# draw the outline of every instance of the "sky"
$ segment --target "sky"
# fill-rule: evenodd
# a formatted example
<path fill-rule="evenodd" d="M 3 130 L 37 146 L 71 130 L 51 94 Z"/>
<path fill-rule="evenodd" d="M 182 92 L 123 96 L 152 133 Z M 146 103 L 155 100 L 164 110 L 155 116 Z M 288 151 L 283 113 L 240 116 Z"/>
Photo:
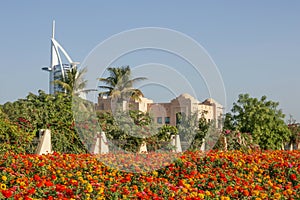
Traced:
<path fill-rule="evenodd" d="M 56 39 L 66 50 L 74 61 L 83 63 L 92 50 L 100 43 L 114 35 L 127 30 L 146 27 L 158 27 L 177 31 L 190 37 L 203 47 L 215 64 L 223 81 L 226 95 L 225 110 L 229 111 L 240 93 L 248 93 L 253 97 L 259 98 L 265 94 L 269 99 L 280 103 L 279 107 L 287 116 L 292 115 L 299 123 L 300 119 L 300 95 L 299 91 L 300 81 L 300 1 L 293 0 L 287 1 L 268 0 L 262 1 L 257 0 L 251 1 L 184 1 L 170 0 L 160 1 L 156 0 L 148 1 L 133 0 L 129 1 L 43 1 L 31 0 L 23 1 L 5 0 L 0 2 L 0 56 L 1 60 L 0 87 L 0 104 L 26 97 L 29 92 L 37 94 L 38 90 L 48 91 L 48 74 L 40 68 L 50 65 L 50 43 L 52 20 L 56 20 Z M 177 69 L 189 79 L 188 64 L 176 57 L 168 55 L 164 52 L 146 50 L 121 57 L 111 64 L 118 65 L 128 65 L 135 67 L 144 63 L 162 63 Z M 157 101 L 166 101 L 163 94 L 171 93 L 167 90 L 153 92 L 153 87 L 144 87 L 147 96 Z M 204 86 L 196 89 L 203 94 L 196 97 L 202 100 L 207 98 L 207 87 L 205 90 L 205 82 L 199 78 L 199 84 Z M 198 83 L 193 82 L 192 88 Z"/>

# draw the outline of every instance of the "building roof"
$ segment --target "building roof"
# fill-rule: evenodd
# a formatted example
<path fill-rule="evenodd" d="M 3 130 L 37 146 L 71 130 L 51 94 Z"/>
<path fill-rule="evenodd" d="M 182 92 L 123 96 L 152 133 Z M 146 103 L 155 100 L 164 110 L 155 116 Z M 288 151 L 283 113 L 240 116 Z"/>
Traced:
<path fill-rule="evenodd" d="M 184 93 L 180 95 L 177 97 L 182 97 L 192 99 L 194 99 L 194 97 L 187 93 Z"/>

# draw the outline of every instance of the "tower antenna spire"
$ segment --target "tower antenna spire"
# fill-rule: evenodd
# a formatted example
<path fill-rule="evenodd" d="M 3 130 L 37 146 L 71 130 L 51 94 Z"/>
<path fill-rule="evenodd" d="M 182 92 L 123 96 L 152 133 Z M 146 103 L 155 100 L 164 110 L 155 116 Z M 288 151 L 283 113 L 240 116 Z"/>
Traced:
<path fill-rule="evenodd" d="M 55 20 L 53 20 L 52 25 L 52 38 L 54 38 L 55 34 Z"/>

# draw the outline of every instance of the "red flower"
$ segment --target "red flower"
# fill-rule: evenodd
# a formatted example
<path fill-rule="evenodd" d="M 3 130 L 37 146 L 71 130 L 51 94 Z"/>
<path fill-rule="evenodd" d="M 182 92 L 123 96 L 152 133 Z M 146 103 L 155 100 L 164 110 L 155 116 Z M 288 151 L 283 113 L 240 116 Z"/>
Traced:
<path fill-rule="evenodd" d="M 34 188 L 30 188 L 32 189 L 28 190 L 29 195 L 30 194 L 34 194 L 35 193 L 35 189 Z"/>
<path fill-rule="evenodd" d="M 36 186 L 40 188 L 41 187 L 43 186 L 43 182 L 41 181 L 37 183 Z"/>
<path fill-rule="evenodd" d="M 232 186 L 229 185 L 226 189 L 227 194 L 229 194 L 235 191 L 234 190 L 232 187 Z"/>
<path fill-rule="evenodd" d="M 9 190 L 2 190 L 2 195 L 7 198 L 10 198 L 12 196 L 13 192 Z"/>
<path fill-rule="evenodd" d="M 46 181 L 45 184 L 47 187 L 53 186 L 53 183 L 50 181 Z"/>
<path fill-rule="evenodd" d="M 291 173 L 290 178 L 292 181 L 296 181 L 297 180 L 297 176 L 294 174 L 292 174 Z"/>
<path fill-rule="evenodd" d="M 58 178 L 54 175 L 51 176 L 52 180 L 56 180 Z"/>
<path fill-rule="evenodd" d="M 35 182 L 36 181 L 40 181 L 42 179 L 38 176 L 40 175 L 35 174 L 34 177 Z"/>
<path fill-rule="evenodd" d="M 39 167 L 41 167 L 45 165 L 42 161 L 41 163 L 38 164 Z"/>

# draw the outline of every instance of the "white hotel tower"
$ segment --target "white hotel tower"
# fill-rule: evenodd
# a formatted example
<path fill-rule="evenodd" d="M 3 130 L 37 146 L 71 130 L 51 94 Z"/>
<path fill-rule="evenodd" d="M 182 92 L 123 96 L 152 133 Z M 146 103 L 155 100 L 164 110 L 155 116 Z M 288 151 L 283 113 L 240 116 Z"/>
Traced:
<path fill-rule="evenodd" d="M 53 83 L 54 80 L 58 80 L 65 79 L 67 75 L 67 71 L 68 71 L 74 67 L 79 63 L 73 61 L 61 45 L 56 41 L 54 37 L 55 35 L 55 21 L 53 21 L 52 28 L 51 49 L 51 56 L 50 65 L 51 66 L 42 68 L 42 70 L 48 71 L 50 73 L 49 76 L 49 94 L 53 94 L 58 91 L 62 92 L 62 88 L 54 84 Z M 62 53 L 67 61 L 67 63 L 63 63 L 62 58 L 60 53 Z"/>

